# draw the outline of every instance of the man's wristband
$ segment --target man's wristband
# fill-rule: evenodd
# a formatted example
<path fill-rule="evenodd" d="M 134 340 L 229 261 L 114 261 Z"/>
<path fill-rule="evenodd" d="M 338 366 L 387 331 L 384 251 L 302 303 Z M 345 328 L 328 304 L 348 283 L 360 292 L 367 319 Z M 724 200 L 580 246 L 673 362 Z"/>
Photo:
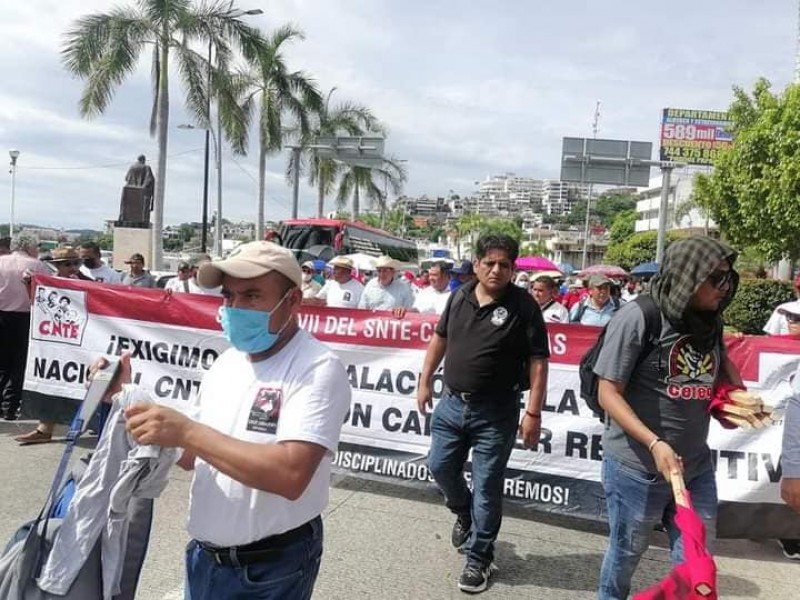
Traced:
<path fill-rule="evenodd" d="M 529 417 L 537 419 L 541 419 L 541 413 L 534 413 L 530 411 L 526 410 L 525 411 L 525 415 Z"/>
<path fill-rule="evenodd" d="M 662 439 L 657 437 L 653 440 L 652 440 L 648 446 L 648 451 L 651 453 L 656 444 L 663 441 Z"/>

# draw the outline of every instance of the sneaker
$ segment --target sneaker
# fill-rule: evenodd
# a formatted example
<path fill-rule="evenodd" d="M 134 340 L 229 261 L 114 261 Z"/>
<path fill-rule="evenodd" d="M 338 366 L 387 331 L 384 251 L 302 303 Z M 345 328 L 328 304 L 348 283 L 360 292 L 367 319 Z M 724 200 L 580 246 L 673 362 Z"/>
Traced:
<path fill-rule="evenodd" d="M 800 560 L 800 540 L 796 539 L 779 539 L 778 542 L 781 547 L 785 557 L 792 560 Z"/>
<path fill-rule="evenodd" d="M 489 579 L 497 570 L 496 566 L 492 563 L 486 566 L 484 566 L 474 563 L 467 563 L 458 581 L 458 587 L 462 592 L 469 593 L 479 593 L 485 591 L 488 586 Z"/>
<path fill-rule="evenodd" d="M 460 551 L 464 547 L 470 536 L 471 528 L 471 521 L 465 517 L 459 516 L 454 525 L 451 534 L 451 544 Z"/>

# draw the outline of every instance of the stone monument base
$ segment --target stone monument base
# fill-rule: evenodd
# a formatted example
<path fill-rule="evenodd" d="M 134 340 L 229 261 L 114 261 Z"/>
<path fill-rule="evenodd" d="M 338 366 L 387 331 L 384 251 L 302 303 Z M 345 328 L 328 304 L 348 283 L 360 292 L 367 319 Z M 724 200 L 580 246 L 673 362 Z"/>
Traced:
<path fill-rule="evenodd" d="M 112 267 L 119 270 L 127 271 L 127 266 L 124 262 L 129 259 L 132 254 L 139 253 L 143 255 L 145 259 L 145 269 L 150 270 L 154 268 L 152 264 L 152 228 L 134 227 L 136 228 L 115 226 L 113 230 L 113 263 Z"/>

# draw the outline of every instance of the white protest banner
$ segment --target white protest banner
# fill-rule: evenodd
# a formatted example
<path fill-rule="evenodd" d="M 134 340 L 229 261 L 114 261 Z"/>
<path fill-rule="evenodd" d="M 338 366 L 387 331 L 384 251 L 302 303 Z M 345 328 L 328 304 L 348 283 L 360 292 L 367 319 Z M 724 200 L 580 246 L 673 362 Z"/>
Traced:
<path fill-rule="evenodd" d="M 227 347 L 216 319 L 220 298 L 36 276 L 25 390 L 29 394 L 40 394 L 52 400 L 82 397 L 88 366 L 98 356 L 131 352 L 135 380 L 161 397 L 188 400 L 195 399 L 203 374 Z M 416 391 L 425 351 L 434 331 L 435 317 L 412 315 L 397 321 L 390 313 L 310 308 L 300 314 L 300 325 L 336 351 L 346 368 L 353 391 L 352 405 L 343 428 L 340 449 L 333 462 L 340 471 L 412 485 L 434 485 L 426 465 L 431 420 L 416 410 Z M 518 443 L 507 466 L 505 496 L 532 508 L 603 520 L 605 504 L 600 478 L 603 427 L 579 396 L 578 362 L 599 333 L 597 328 L 556 324 L 549 328 L 551 362 L 541 441 L 536 449 L 526 450 Z M 719 535 L 730 537 L 800 537 L 800 519 L 779 501 L 781 424 L 762 430 L 724 430 L 713 421 L 709 441 L 716 467 L 720 504 Z M 752 389 L 763 388 L 762 395 L 780 412 L 789 397 L 788 381 L 800 359 L 800 342 L 785 338 L 746 337 L 728 340 L 728 352 Z M 434 380 L 434 398 L 440 397 L 443 386 L 440 370 Z"/>

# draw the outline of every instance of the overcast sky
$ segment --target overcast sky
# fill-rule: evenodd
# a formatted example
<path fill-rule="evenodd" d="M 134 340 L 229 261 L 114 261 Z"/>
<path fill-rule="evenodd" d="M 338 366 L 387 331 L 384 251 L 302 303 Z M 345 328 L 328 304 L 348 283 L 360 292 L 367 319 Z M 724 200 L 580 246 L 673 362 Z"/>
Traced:
<path fill-rule="evenodd" d="M 668 3 L 637 0 L 495 0 L 491 2 L 358 0 L 238 0 L 242 9 L 263 8 L 265 13 L 251 20 L 266 30 L 291 22 L 305 31 L 307 38 L 286 52 L 290 67 L 311 73 L 323 91 L 338 87 L 333 99 L 366 103 L 390 129 L 386 152 L 408 161 L 407 194 L 470 194 L 485 176 L 506 172 L 535 177 L 558 177 L 562 136 L 590 136 L 595 101 L 602 101 L 598 137 L 657 141 L 662 107 L 726 109 L 735 84 L 749 89 L 756 78 L 763 75 L 781 90 L 793 77 L 798 12 L 796 0 L 673 0 Z M 137 73 L 120 86 L 106 114 L 89 121 L 81 118 L 76 107 L 83 83 L 70 77 L 61 66 L 59 54 L 64 32 L 79 15 L 108 10 L 115 3 L 101 0 L 30 0 L 4 2 L 0 29 L 1 83 L 0 88 L 0 147 L 20 149 L 16 191 L 16 221 L 65 228 L 101 228 L 104 219 L 116 218 L 125 170 L 138 154 L 145 153 L 155 167 L 157 145 L 147 134 L 150 110 L 149 57 L 147 52 Z M 203 132 L 176 129 L 188 121 L 176 76 L 172 79 L 165 224 L 201 219 Z M 228 151 L 223 154 L 224 214 L 227 218 L 255 220 L 257 189 L 256 147 L 249 156 L 233 159 Z M 291 191 L 284 178 L 285 153 L 268 160 L 267 219 L 288 217 Z M 4 172 L 0 195 L 0 222 L 8 222 L 11 178 Z M 301 216 L 313 215 L 314 190 L 301 185 Z M 213 175 L 211 207 L 216 205 Z"/>

